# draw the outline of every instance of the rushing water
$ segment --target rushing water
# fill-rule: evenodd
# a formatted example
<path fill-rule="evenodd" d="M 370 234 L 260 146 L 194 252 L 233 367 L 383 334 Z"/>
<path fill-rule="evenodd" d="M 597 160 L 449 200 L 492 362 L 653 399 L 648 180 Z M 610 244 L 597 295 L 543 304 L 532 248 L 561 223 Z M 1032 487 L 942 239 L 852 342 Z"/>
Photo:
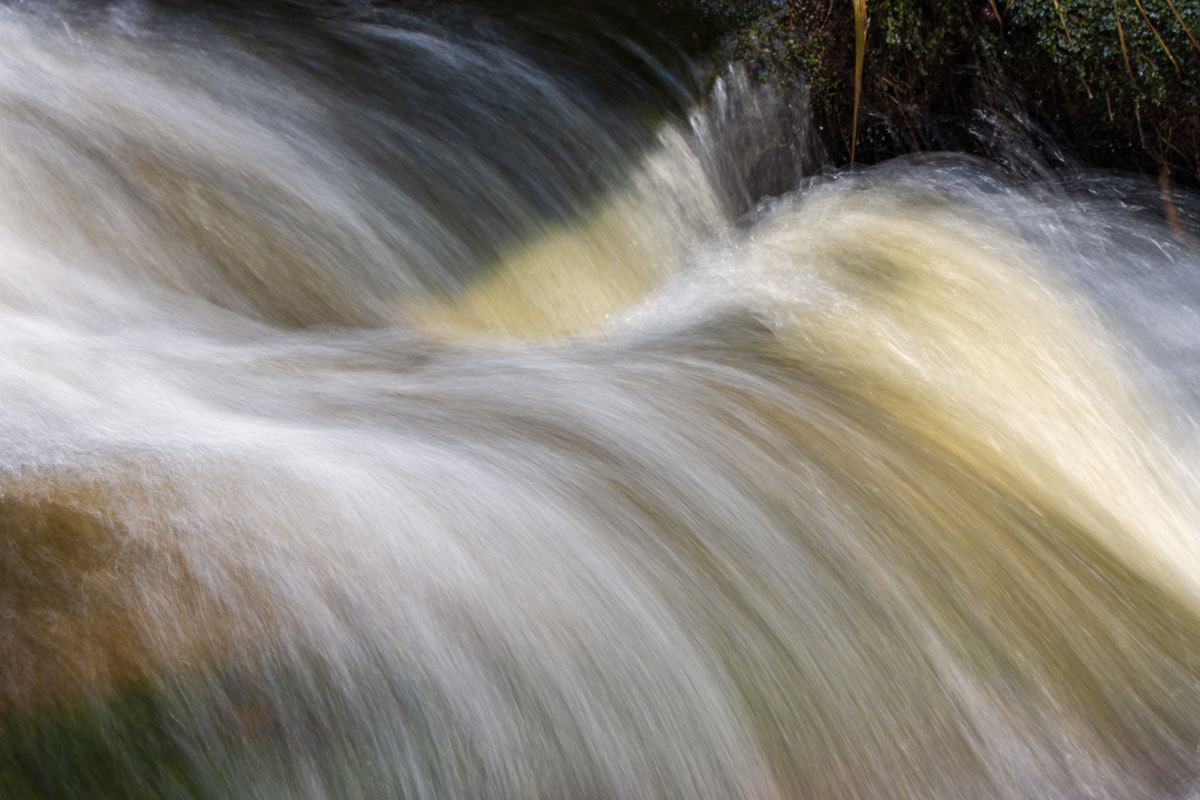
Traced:
<path fill-rule="evenodd" d="M 202 15 L 176 7 L 13 3 L 0 9 L 0 796 L 272 798 L 484 797 L 1187 798 L 1200 771 L 1200 437 L 1200 257 L 1192 197 L 1174 196 L 1175 228 L 1162 223 L 1158 195 L 1135 182 L 1080 173 L 1052 181 L 961 157 L 931 157 L 815 176 L 801 96 L 753 89 L 729 72 L 699 99 L 686 67 L 660 65 L 634 38 L 464 8 L 400 13 L 361 3 Z"/>

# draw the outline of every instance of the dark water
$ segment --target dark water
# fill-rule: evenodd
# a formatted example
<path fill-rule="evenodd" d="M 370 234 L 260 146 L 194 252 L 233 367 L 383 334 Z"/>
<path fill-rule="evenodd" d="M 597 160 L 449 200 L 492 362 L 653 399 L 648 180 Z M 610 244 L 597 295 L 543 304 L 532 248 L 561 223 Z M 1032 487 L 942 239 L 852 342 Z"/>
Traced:
<path fill-rule="evenodd" d="M 366 3 L 214 9 L 15 3 L 0 8 L 0 797 L 282 798 L 478 797 L 1167 798 L 1193 796 L 1200 762 L 1200 524 L 1195 413 L 1200 404 L 1200 260 L 1193 197 L 1175 193 L 1172 229 L 1156 188 L 1123 178 L 1024 168 L 1037 160 L 1015 136 L 1004 168 L 961 156 L 934 156 L 818 175 L 801 96 L 750 86 L 733 70 L 709 87 L 666 44 L 630 21 L 440 5 L 384 10 Z"/>

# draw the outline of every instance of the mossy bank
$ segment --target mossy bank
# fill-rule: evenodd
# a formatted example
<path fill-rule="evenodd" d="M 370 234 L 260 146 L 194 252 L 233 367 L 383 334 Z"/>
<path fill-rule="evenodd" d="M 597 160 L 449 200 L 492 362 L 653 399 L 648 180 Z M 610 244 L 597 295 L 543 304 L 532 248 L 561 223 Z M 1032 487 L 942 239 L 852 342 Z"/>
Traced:
<path fill-rule="evenodd" d="M 1011 160 L 1012 138 L 999 135 L 1015 131 L 1048 163 L 1077 161 L 1088 166 L 1138 172 L 1195 185 L 1200 182 L 1200 3 L 1195 0 L 1051 0 L 940 2 L 929 0 L 873 0 L 868 3 L 867 43 L 856 151 L 859 160 L 868 162 L 904 153 L 951 149 Z M 742 62 L 762 82 L 807 80 L 821 136 L 832 164 L 849 162 L 852 133 L 855 33 L 852 3 L 827 0 L 697 0 L 691 4 L 723 38 L 720 56 Z"/>

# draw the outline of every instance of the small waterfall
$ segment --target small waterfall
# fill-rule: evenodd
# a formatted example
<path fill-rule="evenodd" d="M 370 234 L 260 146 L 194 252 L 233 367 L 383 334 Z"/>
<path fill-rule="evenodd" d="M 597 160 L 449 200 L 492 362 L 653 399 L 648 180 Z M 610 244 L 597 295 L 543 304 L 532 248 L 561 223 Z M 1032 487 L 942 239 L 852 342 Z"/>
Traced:
<path fill-rule="evenodd" d="M 1200 198 L 1176 193 L 1180 231 L 1159 220 L 1146 186 L 1082 172 L 1068 183 L 950 153 L 820 173 L 803 91 L 752 86 L 734 69 L 708 87 L 629 36 L 467 5 L 412 11 L 354 2 L 198 12 L 178 3 L 0 5 L 0 797 L 15 798 L 743 797 L 748 798 L 1186 798 L 1198 790 L 1200 735 L 1200 248 L 1194 235 Z"/>

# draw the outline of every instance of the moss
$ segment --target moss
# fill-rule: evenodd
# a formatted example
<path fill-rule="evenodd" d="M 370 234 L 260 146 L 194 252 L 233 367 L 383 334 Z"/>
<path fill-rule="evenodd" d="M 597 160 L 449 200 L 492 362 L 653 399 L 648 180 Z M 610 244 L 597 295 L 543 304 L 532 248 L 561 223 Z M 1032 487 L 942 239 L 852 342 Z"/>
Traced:
<path fill-rule="evenodd" d="M 1200 51 L 1188 35 L 1200 29 L 1200 1 L 1174 0 L 1175 11 L 1166 0 L 1117 0 L 1107 3 L 1084 0 L 1060 0 L 1057 9 L 1048 1 L 1015 5 L 1005 22 L 1000 55 L 1008 72 L 1031 89 L 1039 76 L 1054 75 L 1046 100 L 1061 102 L 1066 123 L 1086 142 L 1103 134 L 1137 144 L 1143 152 L 1142 167 L 1166 163 L 1197 176 L 1198 89 L 1200 85 Z"/>
<path fill-rule="evenodd" d="M 181 730 L 163 704 L 164 696 L 162 689 L 148 685 L 134 687 L 114 697 L 57 707 L 34 714 L 11 714 L 0 722 L 0 786 L 4 786 L 4 797 L 16 800 L 90 798 L 143 798 L 190 797 L 200 793 L 180 742 Z"/>
<path fill-rule="evenodd" d="M 994 156 L 973 128 L 978 109 L 1010 113 L 1054 131 L 1088 164 L 1157 173 L 1165 164 L 1179 180 L 1200 183 L 1200 49 L 1192 39 L 1200 32 L 1200 0 L 977 0 L 971 3 L 943 3 L 932 0 L 876 0 L 868 5 L 870 17 L 858 152 L 866 160 L 931 149 L 954 149 Z M 789 83 L 806 76 L 827 150 L 835 163 L 848 160 L 853 89 L 853 18 L 851 2 L 831 0 L 697 0 L 693 4 L 726 39 L 722 55 L 742 62 L 761 79 Z"/>

